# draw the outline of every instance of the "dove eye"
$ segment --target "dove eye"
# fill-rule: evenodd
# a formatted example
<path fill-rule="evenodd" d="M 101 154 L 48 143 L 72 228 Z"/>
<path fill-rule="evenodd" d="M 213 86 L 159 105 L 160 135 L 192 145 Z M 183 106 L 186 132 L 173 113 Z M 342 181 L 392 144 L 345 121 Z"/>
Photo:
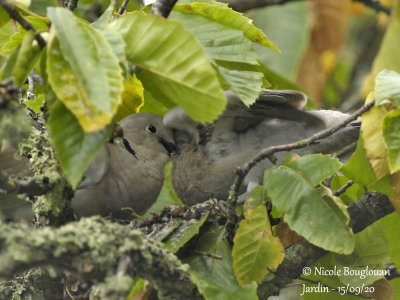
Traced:
<path fill-rule="evenodd" d="M 147 127 L 147 131 L 152 134 L 155 134 L 157 130 L 155 126 L 151 125 L 148 125 Z"/>

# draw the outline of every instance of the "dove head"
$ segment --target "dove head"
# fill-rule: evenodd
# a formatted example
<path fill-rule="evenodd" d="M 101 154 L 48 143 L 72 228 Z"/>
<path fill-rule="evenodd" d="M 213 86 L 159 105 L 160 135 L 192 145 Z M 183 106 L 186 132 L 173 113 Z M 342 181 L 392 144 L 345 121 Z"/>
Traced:
<path fill-rule="evenodd" d="M 123 139 L 122 137 L 123 147 L 139 159 L 150 160 L 158 160 L 165 163 L 171 155 L 172 153 L 176 151 L 176 147 L 174 143 L 172 130 L 165 127 L 162 121 L 162 117 L 158 115 L 149 113 L 137 113 L 129 116 L 120 121 L 120 126 L 123 131 Z"/>

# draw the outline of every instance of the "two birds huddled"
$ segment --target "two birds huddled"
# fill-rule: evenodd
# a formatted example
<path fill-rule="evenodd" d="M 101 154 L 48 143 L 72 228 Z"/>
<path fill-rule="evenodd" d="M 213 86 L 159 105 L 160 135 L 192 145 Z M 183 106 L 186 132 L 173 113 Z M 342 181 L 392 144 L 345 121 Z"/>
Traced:
<path fill-rule="evenodd" d="M 202 125 L 192 120 L 179 108 L 172 109 L 165 117 L 147 113 L 139 113 L 127 117 L 120 122 L 124 137 L 114 139 L 113 143 L 106 143 L 90 165 L 72 200 L 72 206 L 77 217 L 99 214 L 105 216 L 111 215 L 118 218 L 131 218 L 134 213 L 141 215 L 147 211 L 157 199 L 162 187 L 164 178 L 163 169 L 168 160 L 173 160 L 172 177 L 174 189 L 185 204 L 190 205 L 205 201 L 212 197 L 226 200 L 235 175 L 235 170 L 249 160 L 262 149 L 270 146 L 290 143 L 310 136 L 343 120 L 348 115 L 335 111 L 302 111 L 307 98 L 304 94 L 296 91 L 280 90 L 263 90 L 258 99 L 249 109 L 231 92 L 226 93 L 228 104 L 222 115 L 212 124 Z M 295 151 L 301 155 L 308 153 L 339 153 L 358 140 L 359 130 L 358 126 L 347 126 L 332 136 L 306 148 Z M 242 184 L 241 192 L 245 192 L 247 187 L 262 182 L 264 172 L 272 163 L 268 160 L 264 160 L 251 170 Z M 289 153 L 281 152 L 276 155 L 279 161 Z"/>

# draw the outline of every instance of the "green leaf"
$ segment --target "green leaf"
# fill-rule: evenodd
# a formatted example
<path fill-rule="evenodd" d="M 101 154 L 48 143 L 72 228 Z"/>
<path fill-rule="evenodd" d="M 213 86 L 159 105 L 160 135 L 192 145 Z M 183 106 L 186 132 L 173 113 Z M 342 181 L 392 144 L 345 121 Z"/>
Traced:
<path fill-rule="evenodd" d="M 352 252 L 354 248 L 354 236 L 349 226 L 350 219 L 346 210 L 338 206 L 335 199 L 313 188 L 311 184 L 292 170 L 284 166 L 282 167 L 272 167 L 265 172 L 264 179 L 264 184 L 271 201 L 284 216 L 285 222 L 295 231 L 307 239 L 311 243 L 327 250 L 339 253 L 348 254 Z"/>
<path fill-rule="evenodd" d="M 3 9 L 0 9 L 0 27 L 1 27 L 10 21 L 10 18 L 8 12 Z"/>
<path fill-rule="evenodd" d="M 47 11 L 47 7 L 53 6 L 54 7 L 60 6 L 59 5 L 59 1 L 57 0 L 32 0 L 30 5 L 29 8 L 32 12 L 36 13 L 42 16 L 45 16 Z"/>
<path fill-rule="evenodd" d="M 41 50 L 37 43 L 34 39 L 34 31 L 27 31 L 25 34 L 20 47 L 17 58 L 13 67 L 12 74 L 14 79 L 15 85 L 20 86 L 24 83 L 34 66 L 38 60 L 41 52 Z"/>
<path fill-rule="evenodd" d="M 337 266 L 342 271 L 338 276 L 340 281 L 344 284 L 349 284 L 356 287 L 364 284 L 367 285 L 371 284 L 377 280 L 383 278 L 383 275 L 366 275 L 365 277 L 358 275 L 350 275 L 345 273 L 345 268 L 356 271 L 366 270 L 367 265 L 369 270 L 384 270 L 384 264 L 389 262 L 389 253 L 388 244 L 383 230 L 379 223 L 376 223 L 371 225 L 359 233 L 355 235 L 355 245 L 354 252 L 349 255 L 335 255 L 335 258 Z"/>
<path fill-rule="evenodd" d="M 346 176 L 354 181 L 363 185 L 365 185 L 376 181 L 377 179 L 374 172 L 372 167 L 367 157 L 362 136 L 358 140 L 355 152 L 352 155 L 347 164 L 342 167 L 340 171 Z"/>
<path fill-rule="evenodd" d="M 171 15 L 171 19 L 176 20 L 183 24 L 185 28 L 191 31 L 203 47 L 205 52 L 211 59 L 232 62 L 238 62 L 255 65 L 258 65 L 258 56 L 252 47 L 252 43 L 246 39 L 241 31 L 230 28 L 213 20 L 210 20 L 201 15 L 189 15 L 184 13 L 174 12 Z"/>
<path fill-rule="evenodd" d="M 232 252 L 233 260 L 233 266 L 236 278 L 241 286 L 252 281 L 258 282 L 262 280 L 269 271 L 269 269 L 276 269 L 283 259 L 285 255 L 283 246 L 280 242 L 279 238 L 273 236 L 266 208 L 263 202 L 265 199 L 265 191 L 263 186 L 256 186 L 250 193 L 246 201 L 245 219 L 240 222 L 238 230 L 234 238 L 234 244 Z M 255 207 L 254 202 L 260 202 Z"/>
<path fill-rule="evenodd" d="M 400 109 L 389 112 L 391 113 L 387 114 L 384 119 L 383 130 L 383 134 L 388 151 L 390 172 L 394 173 L 400 170 L 400 138 L 399 134 L 400 130 Z"/>
<path fill-rule="evenodd" d="M 165 103 L 168 101 L 165 101 L 161 102 L 157 100 L 146 90 L 144 90 L 144 105 L 140 108 L 140 112 L 145 112 L 154 113 L 162 116 L 166 114 L 169 110 L 171 108 L 175 106 L 173 102 Z"/>
<path fill-rule="evenodd" d="M 182 107 L 192 118 L 201 122 L 213 121 L 223 110 L 226 104 L 226 99 L 219 85 L 217 77 L 201 46 L 190 32 L 184 29 L 182 25 L 176 21 L 166 20 L 156 15 L 145 15 L 139 11 L 124 15 L 106 27 L 115 29 L 122 34 L 127 46 L 127 57 L 129 61 L 141 68 L 138 78 L 142 81 L 144 87 L 158 100 L 166 98 L 169 102 L 173 102 Z"/>
<path fill-rule="evenodd" d="M 0 55 L 4 56 L 8 56 L 12 54 L 15 49 L 19 47 L 22 41 L 25 34 L 25 32 L 18 32 L 14 34 L 13 34 L 5 44 L 1 47 L 0 51 Z"/>
<path fill-rule="evenodd" d="M 108 126 L 103 130 L 90 133 L 85 133 L 80 126 L 78 121 L 74 115 L 70 112 L 62 102 L 58 101 L 50 107 L 50 116 L 48 120 L 47 125 L 52 143 L 55 149 L 63 171 L 67 179 L 73 188 L 76 188 L 90 163 L 93 159 L 104 143 L 108 140 L 113 128 L 112 124 Z"/>
<path fill-rule="evenodd" d="M 185 27 L 191 31 L 200 42 L 209 58 L 213 61 L 215 66 L 227 87 L 221 83 L 226 89 L 231 89 L 248 105 L 252 104 L 257 98 L 263 86 L 264 77 L 259 68 L 257 55 L 252 47 L 252 43 L 244 37 L 242 32 L 228 27 L 213 20 L 200 15 L 191 15 L 183 13 L 175 12 L 170 17 L 182 23 Z"/>
<path fill-rule="evenodd" d="M 186 228 L 184 230 L 183 234 L 179 235 L 179 237 L 175 238 L 170 238 L 164 242 L 164 247 L 168 250 L 173 253 L 175 253 L 197 234 L 198 234 L 200 228 L 204 223 L 208 217 L 209 213 L 206 213 L 200 220 Z"/>
<path fill-rule="evenodd" d="M 143 105 L 144 100 L 143 91 L 143 87 L 140 81 L 134 75 L 124 83 L 124 89 L 122 93 L 122 102 L 118 108 L 117 115 L 117 121 L 122 119 L 131 114 L 139 112 L 140 109 Z"/>
<path fill-rule="evenodd" d="M 398 55 L 400 52 L 400 44 L 398 41 L 400 34 L 400 3 L 398 0 L 397 3 L 392 9 L 391 14 L 391 22 L 386 30 L 385 35 L 381 44 L 379 51 L 374 60 L 371 72 L 365 80 L 362 89 L 364 94 L 368 94 L 374 87 L 374 82 L 376 77 L 379 72 L 385 69 L 392 70 L 400 73 L 400 60 L 398 59 Z"/>
<path fill-rule="evenodd" d="M 226 8 L 219 6 L 215 6 L 204 3 L 193 3 L 188 5 L 175 5 L 173 10 L 185 13 L 196 14 L 200 14 L 208 18 L 226 26 L 230 28 L 242 31 L 245 37 L 251 41 L 260 45 L 271 49 L 279 52 L 279 50 L 265 35 L 262 30 L 257 28 L 253 25 L 251 20 L 244 16 L 240 13 L 234 11 L 230 8 Z"/>
<path fill-rule="evenodd" d="M 5 43 L 8 42 L 12 35 L 14 34 L 13 29 L 11 23 L 11 21 L 9 21 L 7 22 L 1 26 L 0 27 L 0 55 L 2 55 L 2 48 Z"/>
<path fill-rule="evenodd" d="M 189 272 L 193 281 L 197 286 L 201 294 L 208 300 L 254 300 L 258 299 L 256 292 L 257 287 L 255 283 L 249 284 L 243 287 L 239 286 L 235 278 L 232 263 L 231 249 L 228 242 L 224 236 L 224 227 L 216 227 L 201 236 L 195 246 L 196 251 L 218 255 L 223 259 L 217 259 L 210 257 L 202 256 L 198 254 L 193 254 L 183 261 L 189 265 Z"/>
<path fill-rule="evenodd" d="M 47 69 L 49 81 L 56 95 L 76 117 L 85 132 L 93 132 L 105 128 L 112 120 L 121 101 L 121 92 L 123 84 L 122 72 L 118 61 L 106 39 L 96 30 L 74 16 L 69 10 L 62 8 L 49 8 L 48 13 L 55 31 L 50 40 L 47 51 Z"/>
<path fill-rule="evenodd" d="M 123 60 L 125 57 L 125 53 L 126 45 L 120 33 L 110 28 L 105 28 L 100 31 L 112 48 L 114 54 L 118 59 Z"/>
<path fill-rule="evenodd" d="M 37 113 L 42 113 L 42 111 L 40 109 L 43 105 L 45 101 L 46 97 L 46 95 L 44 94 L 40 94 L 32 100 L 28 100 L 24 101 L 24 104 L 28 106 L 30 108 Z"/>
<path fill-rule="evenodd" d="M 364 185 L 370 190 L 373 190 L 385 194 L 389 196 L 395 196 L 396 194 L 391 185 L 390 176 L 388 175 L 385 176 L 379 180 L 378 180 L 372 167 L 369 160 L 366 155 L 366 151 L 364 147 L 364 141 L 361 135 L 357 144 L 356 150 L 351 157 L 347 164 L 341 168 L 340 172 L 341 172 L 350 179 L 359 184 Z"/>
<path fill-rule="evenodd" d="M 394 212 L 386 216 L 379 221 L 385 233 L 386 238 L 388 242 L 389 249 L 390 261 L 391 262 L 398 266 L 400 265 L 400 248 L 399 237 L 400 219 L 400 215 L 396 212 Z"/>
<path fill-rule="evenodd" d="M 259 72 L 232 70 L 227 69 L 220 66 L 216 66 L 224 78 L 229 84 L 233 91 L 243 102 L 245 104 L 249 106 L 254 103 L 254 100 L 258 98 L 262 88 L 263 74 Z"/>
<path fill-rule="evenodd" d="M 383 100 L 387 99 L 392 101 L 395 106 L 400 106 L 400 74 L 394 71 L 384 70 L 378 74 L 376 78 L 375 91 L 376 105 L 379 105 Z"/>
<path fill-rule="evenodd" d="M 295 171 L 313 186 L 317 185 L 338 171 L 342 166 L 340 162 L 337 158 L 333 158 L 329 155 L 315 154 L 311 154 L 309 155 L 305 155 L 296 159 L 292 160 L 286 158 L 283 164 L 287 166 Z"/>
<path fill-rule="evenodd" d="M 14 66 L 18 58 L 19 51 L 21 47 L 19 45 L 17 48 L 13 50 L 2 67 L 0 71 L 0 80 L 2 81 L 11 78 Z"/>
<path fill-rule="evenodd" d="M 279 5 L 271 6 L 259 9 L 252 10 L 247 13 L 248 17 L 254 20 L 254 25 L 267 33 L 269 38 L 282 50 L 282 53 L 267 51 L 261 46 L 255 45 L 255 49 L 259 56 L 263 64 L 287 80 L 295 80 L 298 72 L 299 65 L 308 47 L 310 38 L 312 21 L 313 16 L 308 3 L 301 1 L 296 1 L 283 6 Z M 270 77 L 267 76 L 268 80 L 271 81 Z"/>
<path fill-rule="evenodd" d="M 111 1 L 108 7 L 107 8 L 97 20 L 89 25 L 97 29 L 101 29 L 111 22 L 115 7 Z"/>

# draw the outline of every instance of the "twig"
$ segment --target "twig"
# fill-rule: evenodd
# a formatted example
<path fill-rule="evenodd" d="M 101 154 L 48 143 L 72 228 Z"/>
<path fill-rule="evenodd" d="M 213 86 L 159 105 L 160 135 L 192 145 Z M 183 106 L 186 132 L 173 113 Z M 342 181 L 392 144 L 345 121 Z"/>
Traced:
<path fill-rule="evenodd" d="M 155 14 L 163 16 L 164 18 L 168 18 L 168 17 L 174 6 L 177 1 L 178 0 L 157 0 L 153 5 L 151 10 L 153 14 Z"/>
<path fill-rule="evenodd" d="M 240 12 L 244 12 L 252 9 L 265 7 L 270 6 L 279 5 L 283 5 L 287 3 L 294 2 L 303 1 L 307 1 L 305 0 L 249 0 L 245 1 L 241 0 L 217 0 L 220 2 L 228 3 L 231 8 L 236 11 Z"/>
<path fill-rule="evenodd" d="M 115 11 L 118 13 L 116 13 L 112 16 L 112 20 L 114 20 L 118 18 L 118 16 L 122 15 L 124 12 L 128 3 L 129 3 L 129 0 L 124 0 L 119 9 L 119 11 L 117 5 L 118 5 L 116 1 L 114 2 L 116 2 L 115 7 Z"/>
<path fill-rule="evenodd" d="M 285 258 L 274 273 L 274 278 L 266 280 L 259 284 L 257 293 L 260 299 L 266 299 L 271 295 L 278 293 L 280 289 L 284 287 L 302 274 L 303 268 L 312 265 L 328 252 L 310 243 L 304 239 L 299 242 L 285 249 Z M 387 196 L 377 193 L 367 193 L 364 197 L 351 205 L 347 209 L 351 219 L 350 226 L 354 233 L 358 233 L 380 219 L 395 211 Z"/>
<path fill-rule="evenodd" d="M 122 4 L 121 5 L 121 6 L 118 11 L 118 14 L 122 15 L 124 12 L 128 3 L 129 3 L 129 0 L 124 0 Z"/>
<path fill-rule="evenodd" d="M 44 39 L 33 26 L 32 24 L 20 15 L 13 4 L 6 0 L 0 0 L 0 5 L 6 10 L 10 17 L 16 21 L 26 30 L 30 30 L 34 32 L 35 34 L 35 38 L 39 45 L 42 49 L 46 46 L 46 42 Z"/>
<path fill-rule="evenodd" d="M 337 191 L 333 192 L 334 197 L 335 196 L 339 196 L 345 192 L 346 192 L 347 189 L 353 185 L 353 181 L 351 180 L 349 180 L 346 184 L 339 188 Z"/>
<path fill-rule="evenodd" d="M 34 196 L 37 196 L 45 194 L 53 189 L 53 185 L 47 181 L 43 183 L 43 180 L 38 180 L 34 178 L 19 178 L 17 179 L 9 178 L 0 172 L 0 189 L 4 190 L 8 193 L 15 192 L 18 194 L 26 194 Z"/>
<path fill-rule="evenodd" d="M 73 10 L 77 7 L 78 1 L 79 0 L 69 0 L 67 8 L 71 11 L 75 11 Z"/>
<path fill-rule="evenodd" d="M 391 9 L 382 5 L 381 5 L 379 1 L 367 0 L 353 0 L 351 1 L 360 2 L 366 5 L 367 6 L 372 8 L 378 12 L 383 12 L 389 15 L 390 15 L 391 11 Z"/>
<path fill-rule="evenodd" d="M 195 250 L 194 249 L 193 253 L 196 254 L 203 256 L 208 257 L 219 260 L 222 260 L 223 258 L 222 256 L 214 254 L 215 253 L 211 253 Z"/>
<path fill-rule="evenodd" d="M 332 291 L 339 293 L 342 293 L 337 288 L 330 286 L 319 281 L 316 281 L 301 277 L 298 279 L 300 280 L 317 285 L 323 286 L 328 288 Z M 365 299 L 373 299 L 370 297 L 368 297 L 361 294 L 356 294 L 349 291 L 344 294 L 346 294 Z"/>
<path fill-rule="evenodd" d="M 228 233 L 232 233 L 237 224 L 235 207 L 237 202 L 239 188 L 242 182 L 251 169 L 259 162 L 266 158 L 271 158 L 277 152 L 284 151 L 288 151 L 296 149 L 300 149 L 308 146 L 335 133 L 337 131 L 356 119 L 362 114 L 370 109 L 375 104 L 374 100 L 363 106 L 353 114 L 349 116 L 341 122 L 331 127 L 317 133 L 308 138 L 293 143 L 269 147 L 264 149 L 244 165 L 243 168 L 239 169 L 235 177 L 234 182 L 230 190 L 228 202 L 230 206 L 227 225 L 226 225 Z"/>

